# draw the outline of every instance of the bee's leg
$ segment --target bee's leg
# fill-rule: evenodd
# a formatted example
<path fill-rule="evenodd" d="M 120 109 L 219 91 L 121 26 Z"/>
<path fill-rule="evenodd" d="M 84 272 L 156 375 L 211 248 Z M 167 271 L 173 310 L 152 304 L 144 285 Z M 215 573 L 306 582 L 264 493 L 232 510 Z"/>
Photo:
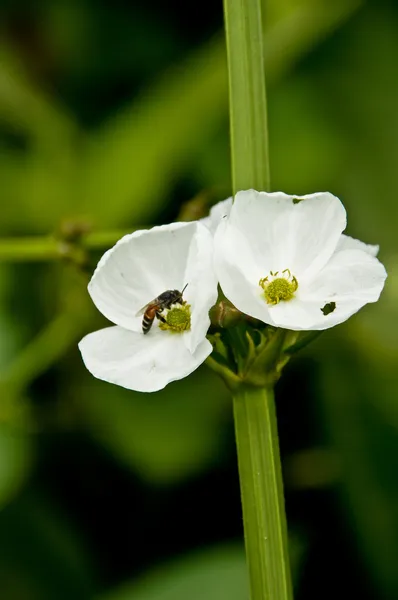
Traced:
<path fill-rule="evenodd" d="M 156 316 L 158 320 L 159 319 L 162 323 L 166 323 L 166 319 L 164 318 L 160 312 L 156 312 Z"/>

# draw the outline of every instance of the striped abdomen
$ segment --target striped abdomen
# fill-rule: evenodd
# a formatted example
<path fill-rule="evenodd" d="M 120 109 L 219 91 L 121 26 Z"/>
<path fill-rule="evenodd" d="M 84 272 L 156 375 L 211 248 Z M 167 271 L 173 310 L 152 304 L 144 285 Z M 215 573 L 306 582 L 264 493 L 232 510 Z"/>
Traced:
<path fill-rule="evenodd" d="M 151 328 L 156 315 L 159 310 L 159 306 L 154 304 L 152 304 L 147 307 L 143 316 L 142 323 L 142 330 L 144 334 L 147 334 L 150 330 Z"/>

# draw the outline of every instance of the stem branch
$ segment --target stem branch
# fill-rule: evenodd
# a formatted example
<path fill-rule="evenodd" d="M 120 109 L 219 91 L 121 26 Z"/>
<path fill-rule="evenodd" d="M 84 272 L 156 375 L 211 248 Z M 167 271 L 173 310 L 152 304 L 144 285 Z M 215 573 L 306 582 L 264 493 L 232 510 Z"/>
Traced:
<path fill-rule="evenodd" d="M 65 240 L 50 236 L 33 236 L 22 238 L 4 238 L 0 239 L 0 262 L 21 262 L 19 261 L 33 262 L 55 260 L 67 257 L 70 253 L 71 249 L 76 243 L 71 241 Z M 99 232 L 94 232 L 83 235 L 77 243 L 87 250 L 102 250 L 112 246 L 124 235 L 145 227 L 135 227 L 128 230 L 118 230 Z"/>

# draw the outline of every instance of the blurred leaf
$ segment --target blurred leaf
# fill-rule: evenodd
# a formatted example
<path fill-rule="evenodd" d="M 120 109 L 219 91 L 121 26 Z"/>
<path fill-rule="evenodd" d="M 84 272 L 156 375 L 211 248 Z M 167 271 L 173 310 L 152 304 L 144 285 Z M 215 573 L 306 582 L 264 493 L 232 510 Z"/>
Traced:
<path fill-rule="evenodd" d="M 299 194 L 321 189 L 334 189 L 334 183 L 343 167 L 344 139 L 342 134 L 333 122 L 329 121 L 313 90 L 313 81 L 298 74 L 281 83 L 270 97 L 270 112 L 274 115 L 274 119 L 270 121 L 270 135 L 272 142 L 272 179 L 275 189 L 281 189 L 294 194 Z M 285 152 L 288 140 L 289 152 Z"/>
<path fill-rule="evenodd" d="M 118 589 L 101 596 L 100 600 L 244 600 L 249 600 L 249 594 L 246 562 L 243 546 L 230 545 L 212 548 L 196 553 L 150 571 L 136 582 L 129 583 Z M 298 577 L 306 549 L 306 542 L 303 536 L 295 532 L 289 539 L 289 547 L 294 579 Z"/>
<path fill-rule="evenodd" d="M 307 157 L 307 166 L 313 166 L 315 183 L 323 188 L 311 188 L 311 177 L 306 184 L 306 192 L 315 189 L 331 189 L 343 200 L 348 212 L 348 233 L 370 243 L 381 243 L 381 252 L 396 252 L 396 224 L 398 216 L 398 204 L 395 198 L 397 183 L 396 158 L 398 151 L 398 81 L 395 75 L 396 67 L 395 58 L 398 53 L 398 15 L 393 3 L 374 3 L 368 2 L 349 26 L 341 29 L 334 43 L 321 48 L 317 59 L 306 65 L 300 74 L 301 83 L 309 87 L 317 105 L 314 109 L 316 121 L 320 121 L 321 128 L 317 131 L 316 123 L 310 124 L 305 114 L 304 119 L 307 123 L 299 138 L 307 149 L 307 134 L 313 145 L 313 153 Z M 301 180 L 301 159 L 295 147 L 294 152 L 288 156 L 284 167 L 289 178 L 295 175 Z M 291 124 L 294 138 L 301 116 L 285 114 L 284 128 L 286 137 L 287 124 Z M 323 155 L 323 166 L 316 159 L 311 163 L 319 149 Z M 334 132 L 334 136 L 324 139 L 324 130 Z M 319 167 L 323 173 L 323 186 L 318 177 Z M 369 44 L 364 44 L 365 37 L 369 39 Z M 328 175 L 327 170 L 329 161 L 331 169 Z"/>
<path fill-rule="evenodd" d="M 31 338 L 13 359 L 8 361 L 0 371 L 0 395 L 17 398 L 23 395 L 26 390 L 38 377 L 44 373 L 66 353 L 71 346 L 75 346 L 82 335 L 87 326 L 90 326 L 90 317 L 92 313 L 92 305 L 86 290 L 86 275 L 78 270 L 68 269 L 60 272 L 57 282 L 61 299 L 59 312 L 48 321 L 36 335 Z M 46 283 L 45 278 L 42 273 L 41 282 L 44 287 Z"/>
<path fill-rule="evenodd" d="M 385 286 L 380 299 L 376 305 L 371 305 L 362 310 L 360 314 L 345 325 L 347 337 L 361 361 L 361 369 L 372 382 L 373 388 L 376 393 L 369 395 L 368 402 L 373 402 L 378 412 L 383 410 L 385 420 L 396 429 L 398 436 L 398 400 L 397 396 L 398 384 L 398 371 L 396 367 L 398 360 L 398 338 L 397 334 L 398 314 L 398 255 L 387 257 L 384 262 L 388 275 Z"/>
<path fill-rule="evenodd" d="M 223 41 L 219 37 L 199 49 L 181 65 L 169 70 L 149 89 L 129 107 L 122 111 L 89 140 L 87 161 L 83 165 L 83 174 L 86 179 L 83 197 L 85 210 L 89 212 L 94 208 L 98 222 L 118 224 L 127 219 L 140 222 L 153 216 L 159 208 L 172 182 L 188 163 L 190 157 L 209 137 L 226 110 L 227 77 Z"/>
<path fill-rule="evenodd" d="M 51 40 L 51 44 L 58 56 L 62 57 L 65 69 L 64 76 L 71 87 L 78 86 L 87 99 L 87 108 L 96 119 L 103 105 L 93 106 L 98 89 L 103 86 L 105 80 L 110 87 L 123 80 L 135 81 L 138 72 L 141 78 L 148 78 L 153 71 L 159 70 L 159 66 L 170 63 L 181 48 L 181 40 L 170 26 L 170 21 L 161 18 L 160 10 L 155 17 L 152 11 L 138 4 L 122 7 L 104 3 L 96 3 L 93 16 L 93 5 L 89 2 L 59 0 L 48 3 L 46 10 L 46 34 Z"/>
<path fill-rule="evenodd" d="M 265 32 L 265 65 L 267 80 L 273 80 L 282 76 L 302 59 L 307 53 L 350 18 L 363 3 L 363 0 L 336 0 L 332 3 L 325 0 L 291 0 L 279 14 L 277 20 Z M 281 0 L 275 0 L 278 5 Z"/>
<path fill-rule="evenodd" d="M 150 572 L 137 583 L 128 584 L 120 589 L 104 595 L 100 600 L 222 600 L 248 600 L 249 596 L 248 585 L 244 552 L 242 548 L 230 546 L 211 549 L 182 559 L 166 567 L 162 567 Z"/>
<path fill-rule="evenodd" d="M 77 128 L 72 119 L 28 79 L 10 50 L 3 49 L 3 57 L 0 63 L 0 116 L 15 128 L 29 134 L 31 143 L 25 153 L 0 154 L 0 171 L 6 208 L 2 216 L 3 224 L 16 228 L 20 222 L 21 211 L 25 216 L 24 229 L 45 232 L 52 229 L 62 217 L 85 213 L 105 227 L 150 220 L 158 211 L 177 178 L 188 169 L 197 169 L 195 162 L 198 153 L 206 152 L 227 113 L 227 79 L 224 44 L 222 38 L 216 38 L 194 52 L 179 65 L 170 69 L 132 103 L 87 139 Z M 323 0 L 305 0 L 267 30 L 265 42 L 265 65 L 269 81 L 283 74 L 316 43 L 351 14 L 358 5 L 358 0 L 339 0 L 331 4 Z"/>
<path fill-rule="evenodd" d="M 0 508 L 7 504 L 15 495 L 20 489 L 29 474 L 32 460 L 32 445 L 30 439 L 23 430 L 4 422 L 0 422 Z"/>
<path fill-rule="evenodd" d="M 26 74 L 21 63 L 12 48 L 5 46 L 4 39 L 0 48 L 0 120 L 10 123 L 18 130 L 30 135 L 35 144 L 48 150 L 64 152 L 66 142 L 70 141 L 71 137 L 75 132 L 75 125 L 71 117 L 57 105 L 54 99 L 44 93 Z"/>
<path fill-rule="evenodd" d="M 4 390 L 0 388 L 0 508 L 7 504 L 21 488 L 30 472 L 34 450 L 30 438 L 26 432 L 27 417 L 26 412 L 26 406 L 14 402 Z M 12 282 L 12 269 L 3 266 L 0 270 L 0 327 L 1 331 L 0 344 L 0 369 L 9 361 L 11 356 L 16 352 L 21 342 L 23 325 L 15 319 L 10 318 L 6 311 L 7 305 L 7 298 Z"/>
<path fill-rule="evenodd" d="M 23 231 L 31 231 L 51 234 L 61 219 L 75 213 L 78 200 L 72 192 L 73 182 L 70 177 L 72 166 L 67 157 L 63 160 L 56 155 L 52 156 L 31 150 L 27 155 L 17 156 L 11 153 L 0 155 L 0 178 L 2 182 L 2 198 L 4 199 L 0 221 L 0 231 L 4 232 L 15 231 L 19 233 Z"/>
<path fill-rule="evenodd" d="M 77 343 L 85 328 L 86 314 L 79 314 L 77 310 L 68 310 L 61 312 L 22 350 L 14 361 L 0 372 L 0 391 L 7 390 L 12 395 L 17 397 L 40 375 L 52 366 L 56 361 L 60 359 L 71 346 Z M 80 308 L 84 310 L 84 304 L 81 303 Z"/>
<path fill-rule="evenodd" d="M 127 219 L 131 222 L 144 222 L 151 219 L 161 205 L 173 181 L 190 163 L 202 146 L 209 147 L 214 132 L 227 112 L 227 78 L 224 40 L 214 39 L 176 68 L 171 69 L 133 104 L 102 128 L 88 143 L 88 161 L 82 165 L 86 179 L 83 196 L 85 212 L 95 212 L 100 223 L 116 225 L 123 223 Z M 268 79 L 274 80 L 283 74 L 316 43 L 347 18 L 360 4 L 360 0 L 338 0 L 332 4 L 319 0 L 307 0 L 297 5 L 293 11 L 273 25 L 265 34 L 265 67 Z"/>
<path fill-rule="evenodd" d="M 360 338 L 363 344 L 357 344 L 354 337 L 356 328 L 352 327 L 352 341 L 340 339 L 338 343 L 338 352 L 332 354 L 333 345 L 329 337 L 329 348 L 324 348 L 324 357 L 321 365 L 320 382 L 322 393 L 325 426 L 329 433 L 341 466 L 341 497 L 355 536 L 358 550 L 365 558 L 368 570 L 381 593 L 380 597 L 393 599 L 398 597 L 398 572 L 396 568 L 398 553 L 398 480 L 397 476 L 398 436 L 397 424 L 387 419 L 383 404 L 383 393 L 392 394 L 397 402 L 397 376 L 394 368 L 394 384 L 388 392 L 384 385 L 384 375 L 391 381 L 391 366 L 388 362 L 384 372 L 379 368 L 377 354 L 367 354 L 367 346 L 372 348 L 372 337 Z"/>
<path fill-rule="evenodd" d="M 23 223 L 24 230 L 46 232 L 51 231 L 62 217 L 74 213 L 79 200 L 76 190 L 77 183 L 75 169 L 78 150 L 78 129 L 76 124 L 68 113 L 57 104 L 56 100 L 42 91 L 37 83 L 33 82 L 26 73 L 15 52 L 3 42 L 0 48 L 0 133 L 5 129 L 23 137 L 26 147 L 18 151 L 7 149 L 0 153 L 0 176 L 2 183 L 3 210 L 1 217 L 2 230 L 16 229 L 21 227 L 21 214 L 24 214 Z"/>
<path fill-rule="evenodd" d="M 15 283 L 13 271 L 8 265 L 0 264 L 0 328 L 1 332 L 0 341 L 0 372 L 4 367 L 17 352 L 23 343 L 23 334 L 26 327 L 26 323 L 22 323 L 9 309 L 9 295 Z"/>
<path fill-rule="evenodd" d="M 7 149 L 0 152 L 0 176 L 2 183 L 3 207 L 0 224 L 2 230 L 21 229 L 21 214 L 23 214 L 23 230 L 47 232 L 52 230 L 61 217 L 74 212 L 78 199 L 76 195 L 76 181 L 73 177 L 76 158 L 77 127 L 69 115 L 59 107 L 54 99 L 44 93 L 25 73 L 15 54 L 3 44 L 0 48 L 0 133 L 5 128 L 24 138 L 26 147 L 18 151 Z"/>
<path fill-rule="evenodd" d="M 203 367 L 188 378 L 168 385 L 165 389 L 155 394 L 139 394 L 95 380 L 87 373 L 85 377 L 84 387 L 79 391 L 79 406 L 84 412 L 90 431 L 120 459 L 146 479 L 158 483 L 175 482 L 190 476 L 202 470 L 218 458 L 223 448 L 225 429 L 224 424 L 231 424 L 232 414 L 227 391 L 221 381 Z"/>
<path fill-rule="evenodd" d="M 7 600 L 68 600 L 87 600 L 92 597 L 92 584 L 86 557 L 79 544 L 77 537 L 71 530 L 69 524 L 56 514 L 43 498 L 28 496 L 20 499 L 0 513 L 0 573 L 2 597 Z"/>

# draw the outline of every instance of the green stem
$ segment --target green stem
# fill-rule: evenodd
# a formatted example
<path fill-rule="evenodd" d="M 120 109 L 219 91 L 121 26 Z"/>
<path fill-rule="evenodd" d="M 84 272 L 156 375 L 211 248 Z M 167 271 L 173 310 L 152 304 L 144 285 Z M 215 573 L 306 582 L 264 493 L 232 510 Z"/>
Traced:
<path fill-rule="evenodd" d="M 224 0 L 225 27 L 228 63 L 232 173 L 233 192 L 250 188 L 270 190 L 270 173 L 268 153 L 268 136 L 263 39 L 261 9 L 261 2 L 257 0 Z"/>
<path fill-rule="evenodd" d="M 251 595 L 252 600 L 289 600 L 293 599 L 288 552 L 286 520 L 275 408 L 273 388 L 251 388 L 238 391 L 234 397 L 234 413 L 245 536 L 245 544 L 249 571 Z"/>
<path fill-rule="evenodd" d="M 251 595 L 252 600 L 292 600 L 292 589 L 288 552 L 287 531 L 274 399 L 272 387 L 244 388 L 234 396 L 234 412 L 247 560 L 249 568 Z M 270 190 L 266 92 L 264 69 L 264 56 L 261 9 L 261 0 L 224 0 L 224 5 L 229 81 L 232 172 L 233 193 L 245 189 Z"/>
<path fill-rule="evenodd" d="M 122 237 L 126 234 L 149 226 L 143 226 L 141 227 L 135 227 L 128 230 L 118 230 L 99 232 L 95 232 L 83 235 L 77 243 L 72 241 L 65 240 L 49 236 L 43 236 L 20 238 L 4 238 L 0 239 L 0 262 L 16 262 L 20 261 L 31 262 L 55 260 L 69 256 L 73 247 L 77 244 L 87 250 L 102 250 L 111 247 Z"/>

